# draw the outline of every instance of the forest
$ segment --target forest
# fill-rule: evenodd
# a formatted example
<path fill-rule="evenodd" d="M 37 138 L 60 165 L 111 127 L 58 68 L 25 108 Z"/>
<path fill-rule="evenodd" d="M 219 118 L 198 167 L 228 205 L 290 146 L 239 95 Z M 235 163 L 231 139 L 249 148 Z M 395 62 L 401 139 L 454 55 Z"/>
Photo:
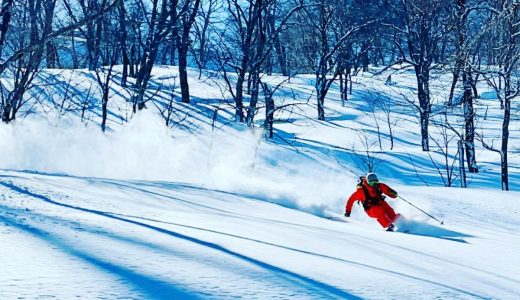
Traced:
<path fill-rule="evenodd" d="M 499 154 L 502 189 L 509 190 L 508 155 L 519 150 L 510 147 L 510 124 L 518 120 L 515 100 L 520 91 L 518 72 L 520 52 L 520 2 L 511 0 L 261 0 L 2 0 L 0 16 L 0 111 L 3 123 L 7 124 L 35 112 L 40 99 L 34 95 L 42 85 L 53 85 L 53 80 L 41 81 L 43 70 L 85 69 L 94 73 L 97 86 L 91 88 L 100 90 L 101 128 L 105 132 L 112 86 L 116 85 L 126 90 L 133 115 L 152 105 L 155 94 L 151 85 L 152 71 L 160 66 L 178 66 L 178 92 L 173 93 L 169 102 L 159 108 L 169 126 L 173 123 L 173 101 L 188 104 L 193 101 L 188 70 L 197 69 L 200 76 L 217 76 L 225 82 L 223 100 L 234 112 L 233 122 L 242 123 L 249 127 L 259 126 L 272 131 L 275 113 L 292 105 L 277 103 L 272 96 L 277 88 L 264 82 L 265 75 L 279 74 L 289 81 L 299 74 L 313 74 L 314 88 L 311 101 L 316 110 L 315 119 L 326 122 L 326 96 L 334 83 L 339 86 L 341 101 L 346 104 L 355 86 L 353 78 L 362 72 L 382 74 L 390 70 L 412 69 L 415 79 L 413 96 L 402 94 L 403 99 L 414 108 L 420 124 L 421 150 L 427 152 L 432 148 L 431 128 L 433 123 L 457 135 L 459 159 L 462 163 L 461 173 L 479 173 L 476 146 Z M 475 125 L 487 115 L 475 113 L 474 104 L 480 96 L 479 84 L 484 84 L 494 90 L 502 112 L 499 142 L 494 144 L 480 134 Z M 74 90 L 68 91 L 59 106 L 65 113 L 82 111 L 81 116 L 93 105 L 87 100 L 74 102 Z M 435 101 L 431 85 L 435 74 L 449 74 L 448 96 Z M 266 109 L 263 124 L 254 123 L 261 107 Z M 373 99 L 375 105 L 384 106 L 383 99 Z M 442 115 L 445 121 L 433 121 Z M 386 84 L 392 85 L 391 73 Z"/>

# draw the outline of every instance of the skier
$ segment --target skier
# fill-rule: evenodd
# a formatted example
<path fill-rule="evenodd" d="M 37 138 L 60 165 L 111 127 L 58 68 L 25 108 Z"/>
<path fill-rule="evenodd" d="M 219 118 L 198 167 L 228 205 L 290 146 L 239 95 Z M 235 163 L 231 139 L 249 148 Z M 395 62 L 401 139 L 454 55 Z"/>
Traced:
<path fill-rule="evenodd" d="M 393 231 L 394 227 L 393 223 L 398 219 L 400 215 L 395 213 L 388 203 L 384 199 L 383 193 L 392 198 L 396 198 L 398 193 L 383 183 L 379 183 L 377 175 L 373 173 L 369 173 L 364 177 L 360 177 L 360 182 L 357 186 L 357 190 L 351 195 L 346 204 L 345 217 L 350 217 L 352 207 L 355 201 L 360 201 L 363 205 L 363 207 L 368 216 L 372 218 L 376 218 L 379 223 L 388 231 Z"/>

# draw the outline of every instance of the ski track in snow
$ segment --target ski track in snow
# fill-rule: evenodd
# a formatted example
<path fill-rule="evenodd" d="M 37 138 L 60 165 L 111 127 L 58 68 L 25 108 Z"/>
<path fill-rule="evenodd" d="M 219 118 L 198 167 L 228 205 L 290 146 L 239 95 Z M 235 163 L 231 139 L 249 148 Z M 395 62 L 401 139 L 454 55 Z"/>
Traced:
<path fill-rule="evenodd" d="M 414 224 L 415 230 L 428 229 L 414 235 L 363 228 L 356 220 L 346 223 L 327 220 L 265 202 L 222 191 L 214 191 L 190 185 L 39 175 L 21 172 L 3 171 L 0 180 L 0 240 L 3 271 L 0 275 L 0 300 L 21 297 L 32 299 L 57 298 L 145 298 L 154 299 L 191 298 L 220 299 L 241 297 L 248 299 L 353 299 L 442 298 L 446 299 L 515 298 L 519 295 L 520 283 L 517 269 L 505 273 L 507 260 L 519 254 L 518 240 L 507 228 L 500 233 L 477 236 L 478 228 L 472 232 L 464 233 L 423 223 Z M 492 237 L 507 245 L 493 245 Z M 486 267 L 499 264 L 500 270 Z M 495 255 L 501 250 L 503 259 Z"/>
<path fill-rule="evenodd" d="M 125 286 L 108 286 L 107 294 L 102 292 L 98 295 L 122 295 L 170 299 L 174 294 L 183 298 L 192 297 L 190 289 L 200 292 L 199 296 L 221 298 L 240 296 L 251 298 L 267 298 L 274 297 L 283 299 L 300 298 L 351 298 L 350 294 L 338 289 L 227 249 L 219 245 L 194 238 L 177 232 L 105 212 L 82 208 L 58 203 L 44 196 L 33 193 L 9 184 L 3 185 L 22 194 L 56 205 L 95 215 L 104 226 L 98 228 L 59 219 L 54 217 L 42 216 L 30 211 L 25 213 L 26 217 L 22 222 L 3 216 L 1 220 L 10 227 L 14 227 L 19 235 L 23 232 L 49 243 L 53 249 L 58 249 L 65 254 L 75 257 L 74 262 L 82 261 L 129 282 L 133 288 L 125 292 Z M 156 234 L 160 240 L 163 234 L 174 240 L 167 242 L 167 246 L 156 246 L 129 237 L 123 238 L 114 233 L 110 233 L 110 229 L 119 226 L 121 222 L 135 225 L 145 235 Z M 149 277 L 141 275 L 133 269 L 139 268 L 133 260 L 136 257 L 145 257 L 144 268 L 153 270 Z M 115 256 L 107 249 L 88 249 L 87 245 L 110 245 L 108 249 L 124 249 L 124 253 Z M 13 210 L 10 214 L 18 216 L 25 212 Z M 115 263 L 108 259 L 122 260 Z M 8 283 L 7 286 L 13 286 L 16 292 L 16 286 Z M 45 296 L 45 288 L 42 294 L 37 297 Z M 6 296 L 14 296 L 7 291 Z M 164 265 L 172 268 L 163 269 Z M 124 268 L 120 265 L 131 265 Z M 160 274 L 152 274 L 159 270 Z M 235 294 L 242 289 L 241 294 Z"/>

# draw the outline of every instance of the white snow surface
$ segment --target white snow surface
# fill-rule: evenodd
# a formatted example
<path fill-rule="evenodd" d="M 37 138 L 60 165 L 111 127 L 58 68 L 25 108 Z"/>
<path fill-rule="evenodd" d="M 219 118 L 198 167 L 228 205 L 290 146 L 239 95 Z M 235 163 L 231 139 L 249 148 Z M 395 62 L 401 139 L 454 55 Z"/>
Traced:
<path fill-rule="evenodd" d="M 3 171 L 1 175 L 0 237 L 2 264 L 0 279 L 0 299 L 24 298 L 35 299 L 50 297 L 61 299 L 83 298 L 186 299 L 193 298 L 212 299 L 241 298 L 252 299 L 392 299 L 413 298 L 478 299 L 483 298 L 516 299 L 520 290 L 520 270 L 517 266 L 520 241 L 518 233 L 520 209 L 517 193 L 430 188 L 404 190 L 419 206 L 429 204 L 420 196 L 426 194 L 435 195 L 435 213 L 446 221 L 444 226 L 423 220 L 408 221 L 405 226 L 411 232 L 386 232 L 357 217 L 347 222 L 330 220 L 270 203 L 268 199 L 181 183 L 153 181 L 130 181 L 12 171 Z"/>
<path fill-rule="evenodd" d="M 520 183 L 520 160 L 515 151 L 520 146 L 517 120 L 513 119 L 511 131 L 510 181 L 512 192 L 500 191 L 498 155 L 477 146 L 478 174 L 469 174 L 469 188 L 443 187 L 444 182 L 434 164 L 441 167 L 444 158 L 433 142 L 431 153 L 421 152 L 417 118 L 409 105 L 395 102 L 392 118 L 395 140 L 391 150 L 383 111 L 372 113 L 366 102 L 376 90 L 395 98 L 406 89 L 413 90 L 413 78 L 406 72 L 392 75 L 393 87 L 384 86 L 385 76 L 362 74 L 356 78 L 355 91 L 344 107 L 338 100 L 337 86 L 333 86 L 326 103 L 327 122 L 315 121 L 312 75 L 301 75 L 284 84 L 276 96 L 277 104 L 297 103 L 289 109 L 278 113 L 274 140 L 264 139 L 261 129 L 251 130 L 232 122 L 233 111 L 218 79 L 197 78 L 198 72 L 191 70 L 190 85 L 195 101 L 188 105 L 175 102 L 179 123 L 168 129 L 150 101 L 147 109 L 132 116 L 126 89 L 115 88 L 110 101 L 109 131 L 100 133 L 98 108 L 87 112 L 82 123 L 74 113 L 60 114 L 54 93 L 38 92 L 52 100 L 30 107 L 37 112 L 0 129 L 0 299 L 396 299 L 520 299 Z M 345 200 L 354 191 L 357 177 L 366 172 L 363 151 L 366 144 L 377 162 L 375 172 L 404 198 L 442 222 L 444 226 L 399 198 L 388 202 L 402 215 L 397 232 L 386 232 L 356 204 L 350 219 L 343 218 Z M 499 138 L 501 112 L 491 92 L 481 85 L 483 97 L 476 104 L 477 113 L 485 114 L 476 126 L 489 143 Z M 176 68 L 156 68 L 152 82 L 163 89 L 154 88 L 155 106 L 168 97 L 166 87 L 176 90 Z M 76 82 L 78 98 L 88 87 L 88 71 L 47 71 L 56 82 Z M 440 102 L 447 92 L 443 83 L 450 82 L 441 76 L 432 85 Z M 432 137 L 441 140 L 441 130 L 432 125 Z M 264 77 L 274 85 L 284 80 L 279 76 Z M 380 148 L 376 136 L 377 124 L 383 134 Z M 450 161 L 456 152 L 456 141 L 450 145 Z M 256 127 L 264 122 L 260 108 Z M 212 113 L 218 108 L 217 119 Z"/>

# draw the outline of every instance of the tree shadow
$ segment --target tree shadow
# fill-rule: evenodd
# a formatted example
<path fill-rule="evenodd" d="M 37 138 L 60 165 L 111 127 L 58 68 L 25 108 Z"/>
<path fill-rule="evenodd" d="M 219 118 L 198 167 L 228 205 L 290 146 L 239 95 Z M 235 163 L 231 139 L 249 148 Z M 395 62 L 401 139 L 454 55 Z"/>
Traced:
<path fill-rule="evenodd" d="M 142 292 L 151 299 L 170 299 L 174 298 L 183 299 L 196 299 L 200 298 L 187 291 L 179 288 L 169 282 L 140 274 L 130 269 L 104 260 L 85 252 L 78 250 L 74 245 L 66 243 L 39 229 L 13 221 L 0 215 L 0 221 L 30 234 L 51 244 L 63 252 L 76 257 L 100 269 L 113 274 L 123 279 L 130 284 L 137 290 Z"/>
<path fill-rule="evenodd" d="M 346 299 L 360 299 L 359 297 L 351 294 L 343 290 L 275 266 L 228 249 L 212 242 L 208 242 L 173 231 L 130 219 L 139 219 L 168 224 L 168 222 L 126 215 L 112 213 L 84 208 L 57 202 L 45 196 L 34 193 L 10 183 L 6 183 L 0 182 L 0 184 L 22 194 L 36 198 L 48 203 L 68 208 L 98 215 L 120 221 L 139 226 L 161 233 L 206 247 L 245 261 L 262 268 L 293 280 L 302 282 L 313 288 L 319 289 L 330 296 L 340 297 Z M 375 266 L 330 256 L 262 241 L 207 229 L 184 225 L 180 224 L 170 223 L 172 225 L 182 226 L 188 228 L 227 235 L 273 246 L 310 255 L 322 257 L 337 261 L 351 264 L 376 271 L 386 272 L 390 275 L 402 277 L 441 287 L 455 291 L 471 297 L 484 299 L 484 297 L 466 290 L 461 289 L 438 282 L 423 278 Z"/>
<path fill-rule="evenodd" d="M 107 212 L 75 206 L 55 201 L 43 195 L 37 194 L 17 186 L 11 183 L 0 182 L 0 184 L 8 188 L 21 194 L 35 198 L 54 205 L 89 213 L 120 221 L 139 226 L 170 236 L 187 241 L 212 249 L 239 259 L 257 266 L 268 271 L 302 282 L 313 288 L 320 290 L 334 297 L 340 297 L 344 299 L 361 299 L 361 298 L 338 288 L 315 280 L 270 264 L 236 252 L 214 243 L 205 241 L 176 232 L 148 224 L 118 216 Z M 109 269 L 117 270 L 118 267 L 105 262 L 93 261 Z M 92 258 L 86 255 L 86 259 L 92 259 Z M 142 276 L 137 274 L 135 276 Z"/>

